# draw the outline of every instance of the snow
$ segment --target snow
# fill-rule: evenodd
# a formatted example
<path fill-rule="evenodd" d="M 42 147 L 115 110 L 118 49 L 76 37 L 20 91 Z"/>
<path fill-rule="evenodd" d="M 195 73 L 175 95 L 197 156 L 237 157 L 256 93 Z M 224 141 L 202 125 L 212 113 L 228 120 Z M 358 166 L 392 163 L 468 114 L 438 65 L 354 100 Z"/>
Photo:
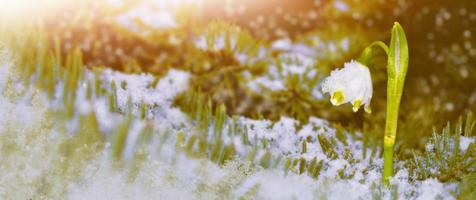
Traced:
<path fill-rule="evenodd" d="M 264 120 L 254 120 L 240 117 L 237 122 L 238 125 L 243 128 L 247 128 L 248 137 L 252 140 L 254 138 L 258 139 L 257 144 L 264 140 L 268 142 L 267 150 L 282 156 L 289 156 L 293 158 L 304 158 L 309 161 L 316 157 L 319 160 L 324 160 L 328 159 L 327 157 L 321 148 L 316 136 L 322 134 L 326 137 L 334 136 L 335 129 L 331 128 L 326 121 L 313 117 L 309 119 L 309 123 L 304 125 L 300 130 L 296 130 L 296 127 L 300 124 L 295 119 L 284 117 L 274 124 L 270 121 Z M 302 151 L 302 144 L 303 140 L 307 140 L 307 152 L 303 154 Z M 338 142 L 334 148 L 340 151 L 344 151 L 344 145 Z M 358 146 L 353 146 L 352 148 L 358 149 Z"/>
<path fill-rule="evenodd" d="M 186 72 L 172 69 L 163 77 L 160 80 L 154 88 L 149 86 L 157 78 L 149 74 L 134 74 L 128 75 L 115 71 L 107 69 L 102 71 L 102 80 L 105 80 L 104 87 L 108 87 L 114 80 L 117 86 L 117 93 L 118 107 L 125 108 L 130 97 L 133 103 L 136 104 L 145 103 L 153 106 L 153 104 L 170 106 L 171 102 L 175 96 L 183 91 L 187 88 L 188 80 L 190 75 Z M 127 82 L 125 89 L 120 86 L 122 82 Z"/>
<path fill-rule="evenodd" d="M 200 49 L 206 51 L 211 51 L 215 52 L 223 50 L 225 50 L 226 46 L 226 39 L 227 39 L 224 33 L 209 41 L 212 43 L 207 42 L 207 39 L 205 35 L 200 36 L 195 42 L 195 46 Z M 232 49 L 232 50 L 236 48 L 237 43 L 235 38 L 230 36 L 229 41 L 230 49 Z"/>
<path fill-rule="evenodd" d="M 273 42 L 271 46 L 272 49 L 275 50 L 289 50 L 292 46 L 292 41 L 288 38 L 282 38 L 284 39 L 279 39 Z"/>
<path fill-rule="evenodd" d="M 470 145 L 476 141 L 475 138 L 473 138 L 461 136 L 460 138 L 460 142 L 459 147 L 460 151 L 465 152 L 466 152 L 466 151 Z"/>
<path fill-rule="evenodd" d="M 27 100 L 28 96 L 25 98 L 20 97 L 12 98 L 18 95 L 23 91 L 28 90 L 22 84 L 17 82 L 13 82 L 14 78 L 19 78 L 11 73 L 13 64 L 14 63 L 10 62 L 8 54 L 0 49 L 0 117 L 0 134 L 4 132 L 8 129 L 11 124 L 16 124 L 20 123 L 25 124 L 24 127 L 26 129 L 32 129 L 39 125 L 41 118 L 37 113 L 32 104 L 37 102 L 31 102 Z M 40 101 L 39 97 L 35 94 L 39 91 L 31 91 L 28 93 L 30 98 L 34 98 L 35 101 Z"/>
<path fill-rule="evenodd" d="M 317 59 L 320 53 L 320 50 L 314 48 L 304 43 L 291 41 L 289 38 L 283 38 L 273 42 L 267 51 L 279 53 L 277 58 L 280 62 L 273 60 L 268 62 L 267 70 L 264 75 L 252 77 L 246 76 L 244 71 L 244 76 L 249 78 L 247 85 L 251 90 L 258 93 L 286 91 L 289 86 L 287 82 L 288 78 L 297 76 L 302 83 L 308 83 L 309 80 L 313 80 L 322 76 L 322 74 L 316 69 Z M 323 95 L 320 87 L 320 83 L 315 84 L 311 81 L 310 84 L 303 84 L 301 87 L 306 90 L 316 99 L 322 99 Z"/>
<path fill-rule="evenodd" d="M 259 92 L 263 92 L 262 88 L 272 91 L 282 91 L 286 89 L 286 78 L 290 76 L 298 76 L 302 79 L 308 80 L 309 79 L 313 79 L 317 73 L 314 67 L 315 61 L 310 57 L 295 53 L 285 53 L 281 54 L 279 59 L 283 61 L 278 67 L 278 63 L 273 63 L 268 66 L 268 70 L 265 75 L 256 77 L 252 79 L 247 83 L 248 87 L 254 91 Z"/>
<path fill-rule="evenodd" d="M 145 4 L 141 4 L 128 10 L 128 11 L 116 17 L 118 24 L 128 29 L 133 32 L 142 34 L 146 33 L 141 28 L 137 22 L 138 20 L 145 25 L 152 28 L 157 29 L 168 29 L 175 28 L 179 26 L 178 22 L 176 21 L 174 13 L 167 11 L 164 9 L 158 10 L 160 11 L 155 10 L 150 6 Z"/>
<path fill-rule="evenodd" d="M 244 183 L 246 190 L 254 186 L 258 185 L 259 190 L 257 194 L 256 199 L 276 199 L 280 200 L 291 199 L 316 199 L 316 194 L 315 189 L 318 188 L 318 183 L 311 178 L 307 176 L 298 176 L 296 175 L 284 176 L 276 171 L 266 172 L 268 171 L 260 171 L 252 177 L 247 180 L 248 181 Z"/>
<path fill-rule="evenodd" d="M 248 83 L 248 87 L 254 91 L 259 92 L 260 92 L 262 91 L 261 87 L 264 87 L 269 90 L 274 91 L 281 91 L 286 89 L 285 84 L 280 80 L 270 80 L 269 78 L 265 77 L 259 77 Z"/>
<path fill-rule="evenodd" d="M 129 161 L 133 158 L 136 147 L 136 144 L 140 134 L 145 127 L 145 123 L 144 122 L 139 120 L 135 120 L 132 124 L 132 126 L 129 131 L 127 136 L 126 141 L 124 152 L 124 156 L 125 160 Z"/>
<path fill-rule="evenodd" d="M 99 123 L 99 127 L 102 133 L 103 132 L 108 132 L 114 129 L 115 127 L 115 117 L 109 110 L 108 104 L 106 100 L 107 99 L 100 99 L 92 103 L 94 108 L 94 111 L 97 117 Z"/>
<path fill-rule="evenodd" d="M 1 45 L 0 43 L 0 94 L 3 94 L 4 89 L 7 84 L 8 79 L 10 75 L 10 68 L 13 64 L 10 60 L 10 56 L 6 48 Z"/>
<path fill-rule="evenodd" d="M 449 184 L 451 185 L 446 186 L 435 179 L 427 179 L 422 182 L 420 186 L 420 190 L 417 192 L 419 193 L 417 198 L 415 198 L 419 200 L 440 199 L 456 199 L 450 194 L 449 189 L 454 189 L 454 185 Z"/>
<path fill-rule="evenodd" d="M 288 38 L 283 38 L 285 39 L 280 39 L 273 42 L 271 46 L 271 49 L 277 51 L 281 51 L 299 54 L 304 56 L 311 57 L 315 56 L 318 52 L 313 48 L 303 43 L 294 43 Z"/>
<path fill-rule="evenodd" d="M 349 10 L 349 6 L 344 2 L 339 0 L 334 2 L 334 7 L 339 10 L 343 12 L 345 12 Z"/>
<path fill-rule="evenodd" d="M 12 72 L 11 63 L 4 64 L 5 59 L 0 66 L 0 88 L 2 92 L 0 98 L 0 146 L 8 145 L 20 147 L 2 159 L 0 166 L 0 195 L 20 199 L 26 199 L 39 192 L 38 181 L 49 187 L 49 197 L 59 199 L 235 199 L 248 195 L 255 199 L 369 199 L 381 189 L 383 197 L 391 198 L 392 192 L 378 187 L 381 181 L 382 158 L 363 158 L 363 144 L 350 133 L 345 133 L 345 142 L 336 139 L 336 130 L 325 120 L 311 116 L 307 124 L 301 124 L 296 120 L 285 116 L 276 122 L 238 117 L 236 121 L 237 127 L 247 134 L 251 144 L 241 143 L 241 136 L 224 134 L 224 144 L 234 143 L 238 156 L 221 167 L 207 159 L 189 157 L 176 142 L 175 135 L 183 131 L 187 137 L 194 134 L 194 122 L 172 104 L 174 97 L 188 88 L 189 73 L 172 69 L 158 81 L 156 88 L 149 85 L 157 78 L 148 74 L 126 74 L 106 69 L 100 72 L 101 86 L 109 90 L 112 81 L 116 81 L 118 108 L 123 111 L 127 109 L 127 102 L 130 98 L 134 111 L 133 121 L 129 129 L 123 154 L 124 166 L 118 167 L 112 164 L 110 156 L 111 145 L 105 144 L 106 148 L 90 160 L 85 160 L 84 165 L 71 164 L 78 170 L 77 178 L 71 180 L 54 173 L 58 168 L 54 165 L 55 161 L 65 159 L 64 155 L 59 155 L 61 145 L 71 136 L 65 133 L 55 116 L 48 113 L 49 110 L 58 110 L 62 105 L 58 103 L 50 103 L 41 91 L 24 87 Z M 402 161 L 394 164 L 400 169 L 390 182 L 399 188 L 397 195 L 399 199 L 433 199 L 439 196 L 445 199 L 454 199 L 450 192 L 457 190 L 457 185 L 441 183 L 434 179 L 410 182 L 409 174 Z M 77 112 L 71 121 L 73 129 L 77 129 L 77 117 L 93 111 L 96 115 L 101 132 L 107 136 L 112 135 L 124 116 L 119 113 L 110 113 L 107 99 L 100 97 L 89 99 L 85 98 L 85 87 L 81 86 L 77 92 Z M 315 158 L 324 163 L 318 179 L 311 178 L 307 173 L 299 174 L 294 167 L 285 173 L 282 165 L 269 169 L 254 165 L 244 159 L 254 146 L 259 146 L 258 157 L 269 151 L 273 157 L 287 157 L 309 161 Z M 154 132 L 149 147 L 149 154 L 139 169 L 135 169 L 134 155 L 139 143 L 139 137 L 148 123 L 154 125 Z M 337 154 L 335 158 L 330 158 L 323 149 L 317 136 L 327 139 Z M 156 106 L 148 107 L 148 117 L 143 120 L 136 117 L 138 106 L 141 102 Z M 25 96 L 12 98 L 4 91 L 27 91 Z M 462 137 L 460 148 L 465 148 L 475 139 Z M 234 126 L 232 119 L 228 118 L 222 130 L 226 131 Z M 346 151 L 351 152 L 352 162 L 343 156 Z M 302 151 L 302 142 L 306 140 L 307 152 Z M 90 71 L 85 71 L 87 79 L 93 77 Z M 126 82 L 125 88 L 121 87 L 121 82 Z M 204 134 L 214 134 L 211 127 L 209 132 Z M 357 136 L 364 133 L 353 133 Z M 262 146 L 265 140 L 268 145 Z"/>

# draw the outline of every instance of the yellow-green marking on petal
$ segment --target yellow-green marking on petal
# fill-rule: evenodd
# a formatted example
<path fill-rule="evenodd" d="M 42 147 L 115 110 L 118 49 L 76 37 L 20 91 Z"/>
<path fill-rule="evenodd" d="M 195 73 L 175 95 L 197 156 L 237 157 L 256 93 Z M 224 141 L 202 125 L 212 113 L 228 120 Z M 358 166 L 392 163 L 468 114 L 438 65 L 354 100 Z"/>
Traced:
<path fill-rule="evenodd" d="M 332 104 L 338 106 L 336 105 L 340 105 L 344 103 L 345 96 L 343 91 L 339 90 L 337 91 L 336 91 L 332 94 L 331 101 Z"/>
<path fill-rule="evenodd" d="M 371 112 L 372 114 L 372 111 L 369 105 L 365 105 L 364 109 L 365 111 L 366 112 L 370 114 Z"/>
<path fill-rule="evenodd" d="M 360 99 L 356 99 L 353 103 L 353 111 L 356 112 L 357 112 L 360 107 L 362 103 L 362 100 Z"/>

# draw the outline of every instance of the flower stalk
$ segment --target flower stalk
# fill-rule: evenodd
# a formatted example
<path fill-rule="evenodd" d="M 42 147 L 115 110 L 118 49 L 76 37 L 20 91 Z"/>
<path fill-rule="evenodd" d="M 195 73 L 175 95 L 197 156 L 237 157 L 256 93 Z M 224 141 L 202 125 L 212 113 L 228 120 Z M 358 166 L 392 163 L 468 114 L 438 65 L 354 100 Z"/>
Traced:
<path fill-rule="evenodd" d="M 399 23 L 395 22 L 391 32 L 391 39 L 389 47 L 380 41 L 375 42 L 365 49 L 360 58 L 359 61 L 366 64 L 370 59 L 372 55 L 372 47 L 378 46 L 382 48 L 386 53 L 388 57 L 387 60 L 387 72 L 388 76 L 387 85 L 387 95 L 386 118 L 383 146 L 384 154 L 384 162 L 382 179 L 385 185 L 389 187 L 390 179 L 393 175 L 393 162 L 394 148 L 396 137 L 399 110 L 401 98 L 403 91 L 405 79 L 408 67 L 409 57 L 407 40 L 403 29 Z"/>
<path fill-rule="evenodd" d="M 357 63 L 363 66 L 367 66 L 373 55 L 373 47 L 380 47 L 387 55 L 387 73 L 388 77 L 387 84 L 387 96 L 386 121 L 383 144 L 384 148 L 384 162 L 382 179 L 385 185 L 389 186 L 390 179 L 393 175 L 393 155 L 397 129 L 399 108 L 408 66 L 409 57 L 407 40 L 403 29 L 399 23 L 395 22 L 391 32 L 391 40 L 389 46 L 380 41 L 376 41 L 366 48 L 364 50 Z M 335 105 L 339 105 L 343 103 L 350 102 L 354 105 L 354 111 L 356 111 L 355 107 L 357 101 L 357 109 L 360 105 L 359 99 L 354 97 L 366 96 L 371 98 L 372 91 L 371 80 L 369 86 L 368 83 L 371 77 L 366 77 L 366 73 L 354 73 L 350 70 L 345 71 L 347 66 L 344 69 L 333 72 L 326 80 L 323 86 L 323 92 L 331 94 L 331 102 Z M 366 109 L 370 114 L 370 109 L 369 105 L 370 99 L 366 99 Z M 335 104 L 336 99 L 341 99 L 343 102 Z M 358 85 L 362 87 L 354 87 Z"/>
<path fill-rule="evenodd" d="M 403 28 L 396 22 L 392 29 L 392 33 L 388 55 L 388 64 L 387 99 L 387 107 L 386 122 L 384 138 L 384 159 L 383 180 L 385 185 L 389 185 L 389 180 L 392 175 L 393 177 L 393 162 L 394 146 L 396 137 L 398 118 L 399 108 L 405 80 L 408 67 L 409 57 L 407 40 Z"/>

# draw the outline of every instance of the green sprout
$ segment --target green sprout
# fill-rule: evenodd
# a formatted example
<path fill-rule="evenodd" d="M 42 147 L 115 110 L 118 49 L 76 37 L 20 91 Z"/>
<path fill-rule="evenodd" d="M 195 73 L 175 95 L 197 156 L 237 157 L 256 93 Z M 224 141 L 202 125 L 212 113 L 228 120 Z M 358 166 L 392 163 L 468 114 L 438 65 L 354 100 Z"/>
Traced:
<path fill-rule="evenodd" d="M 323 85 L 323 92 L 331 94 L 331 102 L 335 105 L 340 105 L 344 103 L 352 103 L 354 112 L 358 110 L 361 105 L 365 105 L 365 110 L 370 114 L 370 100 L 372 96 L 372 85 L 368 68 L 366 67 L 372 55 L 372 47 L 379 47 L 383 49 L 388 56 L 387 60 L 388 64 L 387 71 L 388 75 L 387 90 L 387 97 L 386 120 L 384 139 L 384 154 L 383 179 L 384 184 L 388 187 L 390 178 L 393 174 L 393 162 L 394 146 L 396 137 L 399 108 L 408 66 L 409 57 L 407 40 L 403 29 L 399 23 L 395 22 L 391 32 L 391 36 L 390 47 L 381 41 L 377 41 L 365 48 L 358 62 L 354 61 L 345 64 L 343 69 L 333 71 L 330 76 L 325 81 Z"/>
<path fill-rule="evenodd" d="M 384 183 L 388 185 L 389 179 L 393 174 L 393 152 L 396 136 L 399 108 L 406 75 L 408 67 L 409 57 L 407 40 L 403 28 L 396 22 L 392 29 L 392 33 L 388 55 L 388 67 L 387 98 L 387 107 L 386 122 L 384 140 L 384 166 L 383 177 Z"/>

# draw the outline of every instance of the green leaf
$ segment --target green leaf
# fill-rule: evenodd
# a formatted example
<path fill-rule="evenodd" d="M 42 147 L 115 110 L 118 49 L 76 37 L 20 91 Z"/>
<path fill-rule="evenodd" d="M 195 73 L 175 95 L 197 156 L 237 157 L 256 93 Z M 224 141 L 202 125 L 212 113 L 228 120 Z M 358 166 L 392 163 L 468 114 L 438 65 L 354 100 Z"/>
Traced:
<path fill-rule="evenodd" d="M 405 33 L 403 29 L 399 23 L 396 21 L 392 29 L 391 36 L 390 46 L 389 50 L 388 69 L 388 73 L 390 77 L 398 77 L 399 81 L 403 81 L 405 77 L 407 71 L 409 59 L 409 55 L 407 41 Z"/>
<path fill-rule="evenodd" d="M 396 136 L 398 119 L 398 115 L 401 97 L 402 96 L 404 83 L 408 66 L 409 57 L 407 41 L 404 30 L 403 29 L 398 22 L 395 22 L 391 32 L 391 36 L 390 47 L 388 53 L 388 71 L 387 94 L 387 107 L 384 143 L 384 159 L 383 180 L 385 185 L 389 187 L 389 180 L 391 176 L 393 176 L 393 152 Z"/>

